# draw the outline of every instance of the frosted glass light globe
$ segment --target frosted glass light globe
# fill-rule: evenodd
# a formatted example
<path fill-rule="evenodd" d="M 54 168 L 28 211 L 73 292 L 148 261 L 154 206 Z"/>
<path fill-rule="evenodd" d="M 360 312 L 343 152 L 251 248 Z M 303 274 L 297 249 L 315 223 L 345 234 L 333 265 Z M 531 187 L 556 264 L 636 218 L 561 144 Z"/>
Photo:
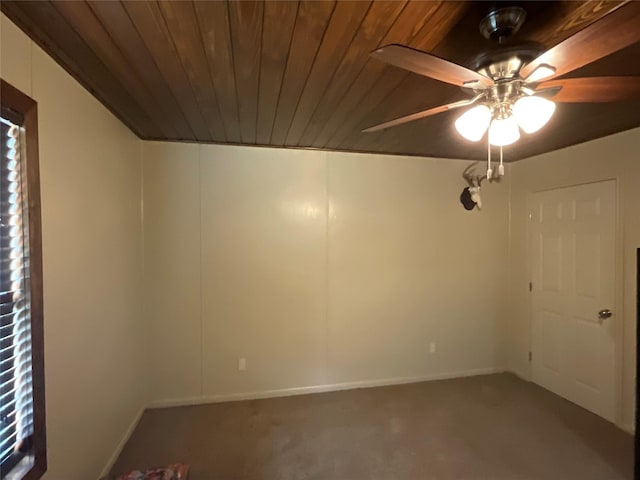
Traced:
<path fill-rule="evenodd" d="M 493 119 L 489 128 L 489 140 L 492 145 L 499 146 L 504 146 L 509 145 L 517 141 L 520 137 L 520 135 L 517 122 L 512 115 L 503 119 Z"/>
<path fill-rule="evenodd" d="M 480 140 L 489 126 L 491 119 L 491 111 L 486 105 L 479 105 L 468 110 L 459 117 L 455 122 L 455 126 L 460 135 L 469 140 L 476 142 Z"/>
<path fill-rule="evenodd" d="M 527 133 L 534 133 L 543 127 L 550 119 L 554 112 L 556 107 L 554 102 L 544 98 L 536 96 L 526 96 L 517 100 L 513 106 L 513 114 L 521 129 Z"/>

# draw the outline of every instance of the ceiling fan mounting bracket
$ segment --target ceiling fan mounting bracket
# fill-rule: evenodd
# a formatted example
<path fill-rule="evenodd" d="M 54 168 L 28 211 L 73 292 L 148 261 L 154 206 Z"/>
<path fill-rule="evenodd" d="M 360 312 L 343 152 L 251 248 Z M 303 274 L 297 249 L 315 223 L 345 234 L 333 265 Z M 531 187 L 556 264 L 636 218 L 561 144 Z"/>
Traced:
<path fill-rule="evenodd" d="M 526 18 L 526 12 L 523 8 L 515 6 L 492 9 L 481 21 L 479 26 L 481 34 L 487 39 L 495 42 L 501 44 L 507 39 L 515 34 L 523 24 Z"/>

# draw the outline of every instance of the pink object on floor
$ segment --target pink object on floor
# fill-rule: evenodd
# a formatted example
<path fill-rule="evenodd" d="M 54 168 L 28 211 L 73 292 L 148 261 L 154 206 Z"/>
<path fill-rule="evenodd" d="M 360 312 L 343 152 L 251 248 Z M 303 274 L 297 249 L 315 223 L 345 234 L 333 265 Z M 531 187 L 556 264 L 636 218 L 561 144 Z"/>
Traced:
<path fill-rule="evenodd" d="M 189 465 L 180 463 L 169 465 L 170 466 L 154 468 L 142 471 L 138 470 L 127 472 L 117 477 L 116 480 L 186 480 L 188 475 Z"/>

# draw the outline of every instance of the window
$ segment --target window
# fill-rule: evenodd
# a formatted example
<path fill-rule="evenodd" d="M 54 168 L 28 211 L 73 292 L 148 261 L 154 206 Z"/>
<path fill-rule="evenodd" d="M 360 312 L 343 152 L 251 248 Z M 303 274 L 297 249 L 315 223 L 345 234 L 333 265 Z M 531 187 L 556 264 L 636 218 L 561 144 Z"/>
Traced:
<path fill-rule="evenodd" d="M 40 478 L 46 470 L 43 319 L 39 173 L 37 139 L 37 105 L 33 100 L 5 82 L 1 80 L 0 143 L 0 479 L 5 480 L 32 480 Z"/>

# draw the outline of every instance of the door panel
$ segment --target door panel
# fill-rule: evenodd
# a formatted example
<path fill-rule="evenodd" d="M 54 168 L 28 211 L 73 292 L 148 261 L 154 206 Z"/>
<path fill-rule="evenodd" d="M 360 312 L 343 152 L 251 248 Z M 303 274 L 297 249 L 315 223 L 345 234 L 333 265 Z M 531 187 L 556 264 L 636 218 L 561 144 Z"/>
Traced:
<path fill-rule="evenodd" d="M 615 370 L 614 316 L 604 320 L 597 317 L 600 309 L 613 309 L 614 296 L 615 226 L 615 181 L 597 183 L 541 192 L 533 194 L 531 209 L 532 267 L 533 287 L 532 370 L 534 382 L 610 420 L 614 419 L 615 406 L 614 386 Z"/>
<path fill-rule="evenodd" d="M 601 334 L 599 324 L 588 319 L 575 317 L 574 322 L 575 348 L 575 357 L 576 363 L 580 368 L 576 368 L 576 381 L 585 386 L 595 391 L 599 391 L 599 380 L 598 375 L 601 359 L 599 354 L 600 350 L 600 340 Z"/>
<path fill-rule="evenodd" d="M 549 234 L 540 236 L 542 260 L 542 289 L 546 292 L 559 293 L 562 288 L 562 240 L 560 235 Z"/>
<path fill-rule="evenodd" d="M 600 277 L 600 255 L 599 253 L 601 249 L 600 236 L 594 233 L 587 233 L 574 235 L 574 246 L 577 259 L 591 259 L 591 261 L 582 261 L 578 260 L 576 263 L 576 294 L 584 299 L 598 299 L 599 295 Z"/>
<path fill-rule="evenodd" d="M 542 355 L 541 360 L 543 367 L 549 370 L 554 374 L 558 375 L 561 369 L 560 364 L 560 330 L 561 316 L 555 312 L 541 311 L 542 330 L 543 338 L 548 339 L 542 346 Z"/>

